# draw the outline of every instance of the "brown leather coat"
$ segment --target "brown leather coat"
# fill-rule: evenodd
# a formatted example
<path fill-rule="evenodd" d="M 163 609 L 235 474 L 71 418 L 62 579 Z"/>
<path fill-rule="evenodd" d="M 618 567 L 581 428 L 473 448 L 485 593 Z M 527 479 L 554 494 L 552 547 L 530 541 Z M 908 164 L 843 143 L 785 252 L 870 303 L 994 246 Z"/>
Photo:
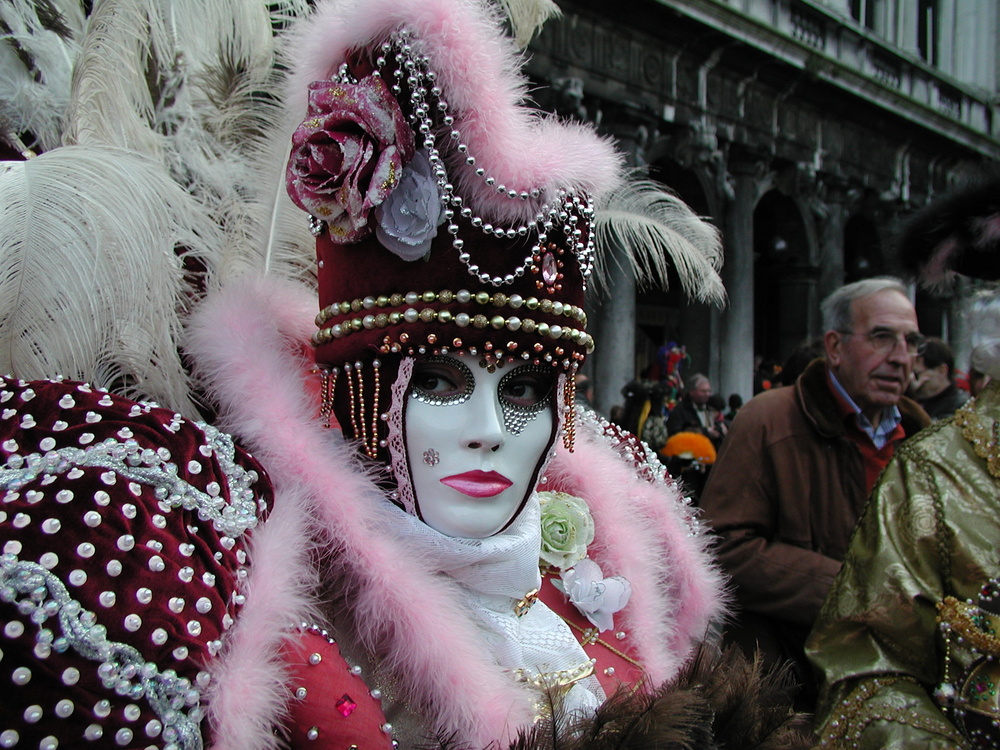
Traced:
<path fill-rule="evenodd" d="M 726 640 L 749 650 L 759 649 L 767 667 L 790 664 L 801 691 L 796 699 L 797 711 L 813 711 L 817 686 L 804 652 L 805 641 L 839 569 L 867 496 L 861 451 L 846 435 L 846 427 L 826 380 L 826 365 L 819 359 L 810 364 L 793 386 L 763 392 L 745 405 L 734 420 L 700 499 L 705 519 L 720 536 L 718 559 L 736 585 L 737 619 L 727 624 Z M 904 397 L 899 405 L 907 437 L 930 423 L 928 415 L 914 402 Z"/>
<path fill-rule="evenodd" d="M 826 381 L 825 364 L 818 359 L 811 364 L 793 386 L 764 392 L 746 404 L 735 419 L 706 485 L 700 503 L 707 521 L 721 536 L 717 557 L 736 583 L 738 603 L 746 610 L 808 628 L 813 622 L 838 570 L 867 496 L 861 452 L 849 439 Z M 899 404 L 907 437 L 930 423 L 926 413 L 914 402 L 904 397 Z"/>

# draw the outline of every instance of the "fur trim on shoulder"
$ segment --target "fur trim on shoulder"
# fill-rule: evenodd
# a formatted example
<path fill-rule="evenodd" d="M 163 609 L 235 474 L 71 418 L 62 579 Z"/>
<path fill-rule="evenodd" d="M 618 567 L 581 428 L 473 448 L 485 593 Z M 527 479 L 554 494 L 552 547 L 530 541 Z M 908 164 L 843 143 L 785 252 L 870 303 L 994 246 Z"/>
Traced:
<path fill-rule="evenodd" d="M 383 43 L 395 29 L 406 27 L 413 33 L 414 42 L 428 58 L 462 138 L 480 166 L 499 183 L 519 191 L 542 190 L 542 200 L 551 200 L 559 188 L 585 192 L 597 199 L 622 181 L 622 160 L 610 140 L 598 137 L 591 127 L 545 117 L 525 105 L 526 82 L 520 70 L 521 58 L 512 40 L 503 35 L 495 8 L 486 0 L 326 0 L 317 3 L 314 14 L 300 22 L 292 34 L 289 49 L 295 64 L 289 91 L 289 110 L 305 116 L 307 86 L 313 81 L 331 79 L 350 52 Z M 453 180 L 472 209 L 496 222 L 531 221 L 537 211 L 536 201 L 510 201 L 486 184 L 464 160 L 449 165 Z"/>
<path fill-rule="evenodd" d="M 237 621 L 225 641 L 225 648 L 213 668 L 213 679 L 208 702 L 213 733 L 213 750 L 261 750 L 279 745 L 273 730 L 281 721 L 289 695 L 284 664 L 280 656 L 285 640 L 295 635 L 295 627 L 303 622 L 320 623 L 315 598 L 318 578 L 313 566 L 315 537 L 310 527 L 310 499 L 304 490 L 287 482 L 276 482 L 272 507 L 266 521 L 253 532 L 250 547 L 250 576 L 243 592 L 247 600 Z M 192 321 L 189 329 L 190 351 L 207 367 L 199 375 L 214 378 L 221 388 L 231 388 L 257 405 L 268 401 L 267 389 L 281 386 L 273 382 L 259 382 L 250 386 L 213 368 L 212 356 L 201 356 L 204 346 L 221 353 L 215 342 L 218 333 L 239 324 L 238 313 L 212 298 Z M 232 340 L 239 360 L 252 361 L 258 353 L 244 341 Z M 283 309 L 296 309 L 298 300 L 285 297 Z"/>
<path fill-rule="evenodd" d="M 209 690 L 208 701 L 213 737 L 213 750 L 261 750 L 275 746 L 274 730 L 284 713 L 290 693 L 286 686 L 285 666 L 280 656 L 283 642 L 294 635 L 293 626 L 303 622 L 317 623 L 321 621 L 314 606 L 313 587 L 316 577 L 310 566 L 312 540 L 301 520 L 307 512 L 307 499 L 303 493 L 286 488 L 275 500 L 274 507 L 267 519 L 252 535 L 250 549 L 251 574 L 244 590 L 246 604 L 225 642 L 225 649 L 212 667 L 213 682 Z"/>
<path fill-rule="evenodd" d="M 707 637 L 711 622 L 719 622 L 725 616 L 727 599 L 722 575 L 707 552 L 712 540 L 696 518 L 696 512 L 656 459 L 641 454 L 638 440 L 630 451 L 625 447 L 631 437 L 600 421 L 594 412 L 580 411 L 574 453 L 560 449 L 547 473 L 553 488 L 587 499 L 595 521 L 596 538 L 589 551 L 607 575 L 622 575 L 632 583 L 632 598 L 618 617 L 650 680 L 655 684 L 674 677 L 697 645 Z"/>

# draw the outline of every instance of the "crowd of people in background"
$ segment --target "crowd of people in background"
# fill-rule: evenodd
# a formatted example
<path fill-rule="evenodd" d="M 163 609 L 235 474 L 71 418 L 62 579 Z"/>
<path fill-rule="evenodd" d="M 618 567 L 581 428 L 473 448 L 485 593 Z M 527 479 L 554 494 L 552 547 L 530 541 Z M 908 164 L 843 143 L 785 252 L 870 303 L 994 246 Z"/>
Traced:
<path fill-rule="evenodd" d="M 796 708 L 815 715 L 820 746 L 875 748 L 997 748 L 1000 672 L 1000 575 L 993 552 L 1000 540 L 995 508 L 1000 470 L 997 444 L 1000 414 L 991 381 L 999 362 L 1000 298 L 987 285 L 971 304 L 972 358 L 960 372 L 952 347 L 943 338 L 922 336 L 908 285 L 896 277 L 877 277 L 845 285 L 823 300 L 823 336 L 803 342 L 781 364 L 757 359 L 753 398 L 745 404 L 733 393 L 727 411 L 703 373 L 687 376 L 665 419 L 666 436 L 631 422 L 700 506 L 703 519 L 719 537 L 715 553 L 732 582 L 737 608 L 722 638 L 773 666 L 790 665 L 799 685 Z M 931 285 L 940 268 L 995 282 L 997 234 L 988 228 L 1000 220 L 1000 187 L 995 181 L 928 208 L 902 237 L 914 277 Z M 634 382 L 622 390 L 627 399 L 657 400 L 663 389 Z M 669 444 L 680 433 L 687 435 L 684 461 Z M 698 436 L 716 450 L 699 454 L 693 447 Z M 627 405 L 621 412 L 636 418 L 637 411 Z"/>
<path fill-rule="evenodd" d="M 684 377 L 680 367 L 691 364 L 683 347 L 671 342 L 660 350 L 661 362 L 665 352 L 673 352 L 674 362 L 666 378 L 653 380 L 663 370 L 655 366 L 649 368 L 644 378 L 631 381 L 620 390 L 625 403 L 614 405 L 608 415 L 610 420 L 637 435 L 664 460 L 675 476 L 684 478 L 693 497 L 697 498 L 734 419 L 745 402 L 739 393 L 730 393 L 727 399 L 713 390 L 710 378 L 700 372 Z M 926 337 L 914 361 L 905 394 L 922 407 L 934 422 L 950 416 L 971 397 L 978 395 L 991 378 L 970 366 L 966 372 L 957 368 L 952 347 L 940 337 Z M 822 336 L 804 341 L 792 350 L 782 363 L 757 357 L 753 381 L 753 396 L 786 386 L 793 386 L 811 362 L 825 357 L 825 346 Z M 590 407 L 593 403 L 593 383 L 588 375 L 577 374 L 577 401 Z M 681 433 L 683 437 L 668 446 L 669 439 Z M 697 436 L 707 437 L 707 442 L 699 440 Z"/>

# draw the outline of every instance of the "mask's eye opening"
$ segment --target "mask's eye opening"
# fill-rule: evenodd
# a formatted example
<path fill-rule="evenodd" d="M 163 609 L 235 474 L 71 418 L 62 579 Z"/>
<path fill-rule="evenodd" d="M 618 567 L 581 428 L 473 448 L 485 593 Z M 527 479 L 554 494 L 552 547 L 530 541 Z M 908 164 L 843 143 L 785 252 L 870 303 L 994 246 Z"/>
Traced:
<path fill-rule="evenodd" d="M 463 402 L 471 395 L 475 386 L 475 379 L 468 367 L 458 360 L 448 357 L 432 357 L 415 361 L 411 381 L 411 396 L 428 403 L 443 405 Z"/>
<path fill-rule="evenodd" d="M 556 378 L 551 369 L 546 370 L 530 365 L 525 365 L 510 372 L 502 379 L 499 388 L 499 396 L 501 401 L 515 407 L 532 409 L 548 403 L 553 392 Z"/>

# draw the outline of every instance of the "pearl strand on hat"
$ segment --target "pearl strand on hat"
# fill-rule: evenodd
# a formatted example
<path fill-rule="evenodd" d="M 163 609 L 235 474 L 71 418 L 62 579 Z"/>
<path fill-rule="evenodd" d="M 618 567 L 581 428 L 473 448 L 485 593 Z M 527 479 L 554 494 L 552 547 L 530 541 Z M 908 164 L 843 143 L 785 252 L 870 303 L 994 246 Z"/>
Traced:
<path fill-rule="evenodd" d="M 483 283 L 494 286 L 511 285 L 529 269 L 536 270 L 536 258 L 544 252 L 549 233 L 558 228 L 572 243 L 572 248 L 579 258 L 584 288 L 593 271 L 595 252 L 593 233 L 594 209 L 587 197 L 568 193 L 565 189 L 557 189 L 551 203 L 543 201 L 532 222 L 509 227 L 496 226 L 473 212 L 456 193 L 437 144 L 435 116 L 440 119 L 440 126 L 450 129 L 444 138 L 454 143 L 453 148 L 465 156 L 465 161 L 486 184 L 508 199 L 525 201 L 541 198 L 542 189 L 535 187 L 527 191 L 518 191 L 499 183 L 481 167 L 476 167 L 476 158 L 462 140 L 441 89 L 437 84 L 437 74 L 429 68 L 429 56 L 415 53 L 411 31 L 400 28 L 381 47 L 381 54 L 377 57 L 375 75 L 384 75 L 390 55 L 395 58 L 396 66 L 392 71 L 391 90 L 396 97 L 403 95 L 403 78 L 409 90 L 412 108 L 411 121 L 426 150 L 439 187 L 448 232 L 453 236 L 452 245 L 470 274 Z M 459 237 L 459 225 L 455 222 L 456 213 L 487 236 L 512 240 L 537 232 L 536 241 L 521 263 L 511 271 L 501 276 L 483 271 L 464 247 L 464 240 Z M 341 84 L 354 82 L 346 63 L 341 66 L 337 79 Z M 579 225 L 581 218 L 589 230 L 585 242 Z"/>

